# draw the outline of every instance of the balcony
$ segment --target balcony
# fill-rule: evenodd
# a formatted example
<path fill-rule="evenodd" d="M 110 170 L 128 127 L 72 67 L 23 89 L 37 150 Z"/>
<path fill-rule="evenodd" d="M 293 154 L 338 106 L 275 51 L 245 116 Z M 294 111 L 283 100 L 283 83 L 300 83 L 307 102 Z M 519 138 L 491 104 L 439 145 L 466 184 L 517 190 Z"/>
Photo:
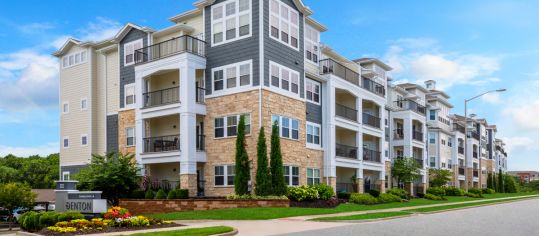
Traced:
<path fill-rule="evenodd" d="M 459 175 L 465 175 L 465 168 L 463 167 L 459 167 L 458 170 Z"/>
<path fill-rule="evenodd" d="M 458 153 L 460 154 L 464 154 L 464 147 L 458 147 Z"/>
<path fill-rule="evenodd" d="M 409 110 L 421 115 L 424 116 L 426 115 L 426 107 L 419 104 L 414 101 L 410 100 L 401 100 L 399 101 L 395 101 L 396 106 L 405 110 Z"/>
<path fill-rule="evenodd" d="M 196 147 L 197 151 L 205 151 L 205 135 L 197 135 L 196 143 Z"/>
<path fill-rule="evenodd" d="M 364 148 L 363 151 L 363 159 L 364 161 L 377 162 L 381 162 L 381 152 Z"/>
<path fill-rule="evenodd" d="M 357 122 L 357 117 L 358 111 L 354 109 L 344 105 L 338 104 L 336 104 L 335 111 L 337 116 L 351 120 Z"/>
<path fill-rule="evenodd" d="M 357 185 L 352 183 L 341 183 L 337 182 L 336 185 L 336 191 L 339 192 L 357 192 Z"/>
<path fill-rule="evenodd" d="M 404 130 L 402 128 L 398 128 L 394 131 L 394 135 L 393 139 L 396 140 L 400 140 L 404 139 Z"/>
<path fill-rule="evenodd" d="M 134 56 L 135 64 L 140 64 L 153 61 L 183 53 L 189 53 L 203 57 L 205 57 L 205 42 L 199 39 L 195 38 L 191 36 L 186 35 L 171 39 L 160 43 L 149 46 L 136 50 Z"/>
<path fill-rule="evenodd" d="M 473 177 L 478 177 L 479 175 L 479 171 L 474 169 L 473 172 Z"/>
<path fill-rule="evenodd" d="M 179 151 L 180 149 L 179 138 L 180 140 L 180 136 L 179 134 L 177 135 L 165 136 L 155 137 L 143 138 L 144 148 L 144 153 L 155 153 L 162 152 Z"/>
<path fill-rule="evenodd" d="M 480 136 L 479 133 L 475 132 L 476 131 L 471 131 L 470 133 L 470 137 L 471 137 L 477 140 L 480 140 Z"/>
<path fill-rule="evenodd" d="M 362 88 L 363 88 L 373 93 L 382 97 L 385 97 L 385 87 L 382 85 L 374 81 L 364 77 L 362 79 Z"/>
<path fill-rule="evenodd" d="M 424 138 L 423 140 L 423 133 L 421 131 L 417 131 L 415 130 L 412 132 L 413 136 L 413 140 L 414 140 L 418 141 L 423 142 Z"/>
<path fill-rule="evenodd" d="M 340 144 L 336 144 L 336 156 L 354 159 L 357 159 L 358 148 L 356 147 Z"/>
<path fill-rule="evenodd" d="M 476 159 L 478 158 L 478 153 L 477 152 L 473 152 L 473 158 L 477 158 Z"/>
<path fill-rule="evenodd" d="M 363 113 L 362 116 L 362 120 L 363 124 L 365 124 L 372 127 L 376 128 L 380 128 L 380 124 L 381 118 L 375 116 L 367 113 Z"/>
<path fill-rule="evenodd" d="M 196 102 L 200 104 L 204 104 L 205 102 L 205 95 L 206 91 L 205 88 L 199 87 L 197 87 L 196 92 Z"/>
<path fill-rule="evenodd" d="M 424 167 L 424 163 L 423 159 L 414 158 L 416 162 L 417 162 L 421 169 L 425 168 Z"/>
<path fill-rule="evenodd" d="M 326 59 L 319 61 L 320 70 L 320 74 L 333 74 L 357 86 L 360 86 L 359 81 L 359 74 L 356 72 L 337 62 L 331 59 Z"/>
<path fill-rule="evenodd" d="M 454 123 L 453 126 L 453 131 L 457 131 L 464 134 L 465 132 L 465 127 L 462 126 L 456 123 Z"/>
<path fill-rule="evenodd" d="M 173 88 L 162 89 L 164 90 L 159 90 L 151 92 L 143 93 L 144 103 L 144 108 L 159 106 L 176 103 L 180 102 L 179 101 L 179 87 L 171 87 Z"/>

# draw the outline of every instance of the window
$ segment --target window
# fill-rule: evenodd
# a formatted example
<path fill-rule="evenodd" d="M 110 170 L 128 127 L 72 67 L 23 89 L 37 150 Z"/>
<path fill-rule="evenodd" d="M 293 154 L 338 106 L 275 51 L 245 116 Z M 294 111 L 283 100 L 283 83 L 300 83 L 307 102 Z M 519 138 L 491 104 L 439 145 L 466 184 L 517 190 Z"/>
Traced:
<path fill-rule="evenodd" d="M 215 166 L 214 171 L 216 172 L 214 173 L 215 183 L 214 181 L 215 186 L 234 186 L 235 166 L 233 165 L 228 165 L 226 166 Z"/>
<path fill-rule="evenodd" d="M 129 127 L 131 128 L 126 128 L 125 133 L 126 131 L 126 145 L 129 146 L 134 146 L 135 144 L 135 128 L 133 127 Z"/>
<path fill-rule="evenodd" d="M 284 173 L 285 181 L 288 186 L 298 186 L 299 184 L 299 167 L 291 166 L 284 166 Z"/>
<path fill-rule="evenodd" d="M 85 135 L 81 135 L 81 146 L 87 146 L 88 144 L 88 135 L 84 134 Z"/>
<path fill-rule="evenodd" d="M 212 15 L 211 29 L 212 31 L 212 46 L 215 46 L 226 43 L 249 37 L 251 36 L 251 6 L 250 4 L 251 0 L 229 0 L 222 3 L 214 5 L 211 9 Z"/>
<path fill-rule="evenodd" d="M 450 159 L 448 159 L 448 168 L 451 169 L 452 169 L 453 165 L 452 164 L 452 160 Z"/>
<path fill-rule="evenodd" d="M 130 107 L 134 106 L 135 102 L 136 102 L 135 97 L 135 85 L 133 82 L 132 84 L 128 84 L 124 86 L 124 107 Z"/>
<path fill-rule="evenodd" d="M 286 138 L 295 140 L 299 140 L 299 120 L 286 117 L 282 116 L 272 115 L 272 124 L 277 121 L 277 125 L 280 127 L 280 135 L 282 138 Z"/>
<path fill-rule="evenodd" d="M 429 110 L 429 119 L 432 120 L 436 120 L 436 111 L 434 110 Z"/>
<path fill-rule="evenodd" d="M 63 148 L 69 148 L 69 136 L 68 138 L 67 136 L 63 138 Z"/>
<path fill-rule="evenodd" d="M 81 52 L 77 52 L 66 55 L 62 58 L 62 67 L 65 68 L 71 67 L 74 66 L 85 63 L 87 61 L 86 52 L 87 51 L 79 51 Z"/>
<path fill-rule="evenodd" d="M 62 180 L 67 181 L 71 180 L 70 179 L 70 172 L 68 171 L 63 171 L 62 174 Z"/>
<path fill-rule="evenodd" d="M 86 98 L 82 98 L 81 101 L 81 110 L 87 110 L 87 100 Z"/>
<path fill-rule="evenodd" d="M 270 81 L 271 86 L 276 87 L 291 93 L 297 96 L 299 95 L 299 73 L 286 67 L 285 67 L 273 62 L 270 62 L 271 74 L 271 83 Z"/>
<path fill-rule="evenodd" d="M 451 137 L 448 137 L 448 146 L 451 147 L 453 146 L 453 141 Z"/>
<path fill-rule="evenodd" d="M 69 102 L 64 102 L 62 107 L 62 111 L 64 115 L 65 114 L 69 113 Z"/>
<path fill-rule="evenodd" d="M 436 135 L 433 133 L 429 133 L 429 143 L 431 144 L 435 144 L 436 142 Z"/>
<path fill-rule="evenodd" d="M 441 144 L 444 145 L 446 144 L 446 141 L 443 139 L 441 139 Z"/>
<path fill-rule="evenodd" d="M 270 37 L 288 46 L 297 50 L 300 48 L 298 43 L 299 37 L 299 13 L 295 10 L 291 8 L 283 2 L 276 0 L 271 0 L 270 5 Z"/>
<path fill-rule="evenodd" d="M 430 157 L 429 160 L 429 165 L 431 168 L 435 168 L 436 166 L 436 158 L 434 157 Z"/>
<path fill-rule="evenodd" d="M 320 183 L 320 169 L 311 168 L 307 168 L 307 184 L 310 185 L 319 185 Z"/>
<path fill-rule="evenodd" d="M 305 27 L 305 57 L 309 62 L 313 62 L 318 65 L 318 51 L 319 45 L 320 39 L 319 41 L 320 32 L 315 29 L 314 28 L 307 25 Z"/>
<path fill-rule="evenodd" d="M 231 116 L 215 118 L 215 138 L 232 137 L 237 135 L 237 130 L 240 118 L 241 115 L 231 115 Z M 245 134 L 250 134 L 251 121 L 251 117 L 249 113 L 245 113 L 247 114 L 242 114 L 245 118 Z"/>
<path fill-rule="evenodd" d="M 213 69 L 213 91 L 223 91 L 230 90 L 242 87 L 251 85 L 251 81 L 252 61 L 250 60 L 225 66 Z M 224 79 L 226 75 L 226 80 Z M 226 86 L 224 85 L 226 81 Z"/>
<path fill-rule="evenodd" d="M 397 95 L 397 99 L 396 103 L 399 108 L 403 108 L 404 104 L 404 99 L 401 95 Z"/>
<path fill-rule="evenodd" d="M 319 124 L 311 123 L 312 122 L 307 122 L 306 129 L 306 138 L 307 146 L 316 147 L 320 147 L 320 134 L 321 129 Z"/>
<path fill-rule="evenodd" d="M 143 41 L 142 39 L 138 39 L 138 40 L 124 44 L 124 66 L 126 66 L 133 65 L 135 62 L 135 52 L 143 47 Z"/>
<path fill-rule="evenodd" d="M 320 104 L 320 83 L 309 79 L 305 79 L 305 95 L 307 100 L 316 104 Z"/>

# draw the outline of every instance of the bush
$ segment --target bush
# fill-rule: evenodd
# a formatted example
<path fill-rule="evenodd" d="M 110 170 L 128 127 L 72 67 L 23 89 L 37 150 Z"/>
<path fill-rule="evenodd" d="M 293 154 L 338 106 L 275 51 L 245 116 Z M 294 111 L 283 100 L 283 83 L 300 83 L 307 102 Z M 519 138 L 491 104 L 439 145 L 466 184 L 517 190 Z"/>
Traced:
<path fill-rule="evenodd" d="M 364 194 L 356 193 L 352 193 L 350 197 L 350 201 L 357 204 L 361 204 L 370 205 L 378 203 L 378 199 L 373 196 L 370 194 Z"/>
<path fill-rule="evenodd" d="M 149 189 L 149 190 L 146 191 L 144 198 L 147 199 L 154 199 L 155 196 L 153 191 Z"/>
<path fill-rule="evenodd" d="M 332 187 L 328 185 L 324 184 L 320 184 L 320 185 L 315 186 L 316 190 L 318 191 L 319 199 L 324 200 L 328 200 L 334 196 L 334 191 Z"/>
<path fill-rule="evenodd" d="M 54 226 L 58 221 L 58 219 L 59 213 L 55 212 L 44 212 L 39 219 L 39 223 L 41 228 L 47 227 L 50 226 Z"/>
<path fill-rule="evenodd" d="M 189 197 L 189 193 L 188 189 L 176 189 L 176 198 L 179 199 L 188 199 Z"/>
<path fill-rule="evenodd" d="M 350 199 L 351 193 L 349 192 L 341 192 L 337 193 L 338 200 L 339 199 L 348 199 L 346 200 Z"/>
<path fill-rule="evenodd" d="M 77 219 L 84 219 L 84 215 L 79 212 L 75 211 L 65 211 L 67 212 L 59 213 L 58 216 L 58 220 L 59 222 L 64 221 L 69 221 Z"/>
<path fill-rule="evenodd" d="M 27 231 L 33 232 L 41 229 L 41 227 L 39 227 L 39 221 L 40 213 L 32 211 L 30 211 L 25 213 L 21 216 L 20 223 L 21 228 Z"/>
<path fill-rule="evenodd" d="M 157 193 L 155 197 L 155 199 L 166 199 L 167 197 L 167 196 L 166 192 L 162 189 L 160 189 Z"/>
<path fill-rule="evenodd" d="M 428 193 L 424 195 L 425 200 L 426 199 L 440 201 L 440 200 L 444 200 L 445 199 L 440 196 L 429 193 Z"/>
<path fill-rule="evenodd" d="M 482 190 L 482 194 L 494 194 L 495 192 L 495 190 L 489 188 L 485 188 L 483 189 Z"/>
<path fill-rule="evenodd" d="M 468 193 L 470 193 L 481 196 L 482 194 L 482 190 L 477 188 L 470 188 L 468 191 Z"/>
<path fill-rule="evenodd" d="M 285 196 L 262 196 L 246 194 L 247 195 L 241 195 L 231 194 L 226 197 L 227 200 L 287 200 L 289 199 Z"/>
<path fill-rule="evenodd" d="M 380 195 L 380 191 L 375 189 L 372 189 L 367 192 L 374 197 L 378 197 Z"/>
<path fill-rule="evenodd" d="M 167 198 L 167 199 L 171 200 L 169 199 L 177 199 L 176 190 L 174 189 L 172 190 L 168 193 Z"/>
<path fill-rule="evenodd" d="M 398 196 L 392 194 L 386 193 L 381 193 L 378 198 L 379 202 L 384 203 L 396 202 L 400 202 L 401 200 L 402 199 Z"/>
<path fill-rule="evenodd" d="M 465 193 L 466 198 L 467 197 L 476 198 L 482 198 L 482 195 L 470 192 L 469 192 Z"/>
<path fill-rule="evenodd" d="M 131 198 L 134 199 L 144 199 L 145 197 L 145 191 L 143 190 L 136 190 L 131 193 Z"/>
<path fill-rule="evenodd" d="M 445 187 L 445 192 L 446 196 L 464 196 L 464 190 L 456 187 L 447 187 L 446 189 Z"/>
<path fill-rule="evenodd" d="M 315 200 L 319 198 L 319 195 L 317 190 L 315 186 L 302 186 L 298 187 L 289 187 L 288 189 L 288 193 L 287 197 L 291 200 L 297 201 L 299 202 L 307 200 Z"/>
<path fill-rule="evenodd" d="M 397 188 L 393 188 L 389 190 L 388 189 L 387 193 L 390 194 L 397 196 L 398 196 L 403 199 L 408 199 L 409 197 L 409 193 L 403 189 Z"/>
<path fill-rule="evenodd" d="M 427 189 L 427 194 L 430 194 L 435 195 L 441 197 L 445 196 L 446 194 L 445 189 L 441 187 L 431 187 Z"/>
<path fill-rule="evenodd" d="M 416 196 L 419 198 L 424 198 L 425 197 L 425 193 L 421 192 L 418 192 L 417 194 L 416 192 Z"/>

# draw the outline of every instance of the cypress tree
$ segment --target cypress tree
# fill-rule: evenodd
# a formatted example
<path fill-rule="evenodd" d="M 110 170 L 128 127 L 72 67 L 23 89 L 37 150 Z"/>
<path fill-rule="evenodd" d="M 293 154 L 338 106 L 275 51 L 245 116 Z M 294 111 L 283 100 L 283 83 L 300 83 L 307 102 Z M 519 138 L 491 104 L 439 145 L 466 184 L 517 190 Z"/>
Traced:
<path fill-rule="evenodd" d="M 493 189 L 497 192 L 499 192 L 499 190 L 496 176 L 497 176 L 495 172 L 492 175 L 492 180 L 491 180 L 493 185 Z"/>
<path fill-rule="evenodd" d="M 286 195 L 287 191 L 287 187 L 284 178 L 284 171 L 281 152 L 279 132 L 279 128 L 276 122 L 272 125 L 271 146 L 270 156 L 271 162 L 271 180 L 273 195 L 281 196 Z"/>
<path fill-rule="evenodd" d="M 492 182 L 492 173 L 489 172 L 487 178 L 487 188 L 493 189 Z"/>
<path fill-rule="evenodd" d="M 502 193 L 506 192 L 504 190 L 504 183 L 502 171 L 503 170 L 499 169 L 498 180 L 498 186 L 499 190 L 498 192 Z"/>
<path fill-rule="evenodd" d="M 244 195 L 248 193 L 248 183 L 250 176 L 250 165 L 248 155 L 245 146 L 246 146 L 245 139 L 245 118 L 242 114 L 239 121 L 236 142 L 236 149 L 235 162 L 236 160 L 235 169 L 235 179 L 234 177 L 235 193 L 238 195 Z"/>
<path fill-rule="evenodd" d="M 270 171 L 268 165 L 268 161 L 266 140 L 265 136 L 264 127 L 260 128 L 257 146 L 257 163 L 256 182 L 256 186 L 255 191 L 257 196 L 266 196 L 271 195 L 271 180 Z"/>

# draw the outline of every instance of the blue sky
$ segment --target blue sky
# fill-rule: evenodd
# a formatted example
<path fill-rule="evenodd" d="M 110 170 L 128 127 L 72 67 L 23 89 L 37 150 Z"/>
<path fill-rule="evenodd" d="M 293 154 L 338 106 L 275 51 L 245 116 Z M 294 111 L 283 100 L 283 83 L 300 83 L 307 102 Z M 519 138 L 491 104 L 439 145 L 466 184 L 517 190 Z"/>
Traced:
<path fill-rule="evenodd" d="M 315 13 L 314 17 L 331 30 L 322 35 L 322 41 L 350 59 L 362 57 L 378 57 L 395 68 L 391 76 L 397 81 L 421 82 L 428 79 L 433 79 L 452 96 L 451 100 L 455 107 L 453 113 L 463 113 L 463 100 L 485 90 L 501 88 L 507 88 L 509 92 L 488 96 L 473 102 L 470 106 L 471 112 L 488 119 L 489 123 L 498 125 L 499 136 L 509 142 L 509 169 L 539 169 L 539 33 L 539 15 L 536 11 L 539 7 L 539 1 L 481 1 L 477 0 L 437 1 L 409 1 L 305 0 Z M 158 29 L 171 25 L 166 18 L 193 8 L 190 0 L 159 0 L 150 2 L 133 0 L 129 1 L 78 1 L 70 6 L 64 1 L 8 1 L 0 3 L 0 128 L 0 156 L 12 153 L 21 155 L 44 154 L 58 151 L 58 77 L 56 61 L 51 55 L 69 35 L 85 40 L 96 40 L 113 35 L 123 24 L 130 22 Z"/>

